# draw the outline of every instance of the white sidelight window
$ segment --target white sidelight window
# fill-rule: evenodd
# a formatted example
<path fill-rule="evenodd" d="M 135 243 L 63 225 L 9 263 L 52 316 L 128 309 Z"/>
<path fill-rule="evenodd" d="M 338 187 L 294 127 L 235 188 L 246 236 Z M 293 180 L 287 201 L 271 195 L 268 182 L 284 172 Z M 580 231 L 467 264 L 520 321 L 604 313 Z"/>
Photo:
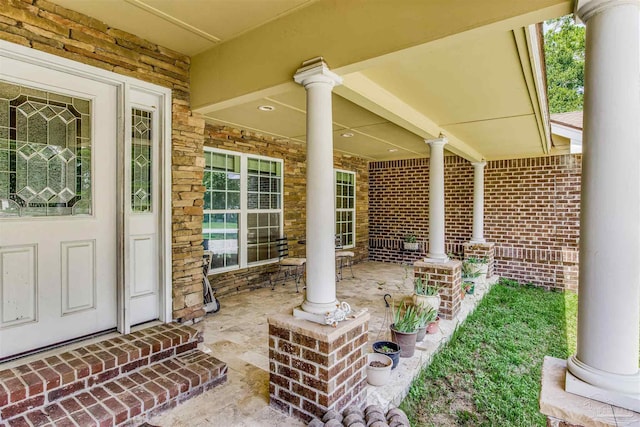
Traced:
<path fill-rule="evenodd" d="M 336 234 L 341 238 L 341 242 L 344 248 L 351 248 L 355 246 L 355 223 L 356 219 L 355 210 L 355 173 L 350 171 L 336 170 L 335 175 L 336 218 Z"/>
<path fill-rule="evenodd" d="M 211 251 L 213 255 L 211 267 L 212 272 L 221 272 L 276 261 L 278 257 L 275 240 L 282 235 L 283 223 L 282 192 L 283 184 L 283 160 L 247 154 L 243 154 L 215 149 L 205 148 L 205 167 L 203 182 L 205 188 L 204 205 L 203 237 L 205 249 Z"/>

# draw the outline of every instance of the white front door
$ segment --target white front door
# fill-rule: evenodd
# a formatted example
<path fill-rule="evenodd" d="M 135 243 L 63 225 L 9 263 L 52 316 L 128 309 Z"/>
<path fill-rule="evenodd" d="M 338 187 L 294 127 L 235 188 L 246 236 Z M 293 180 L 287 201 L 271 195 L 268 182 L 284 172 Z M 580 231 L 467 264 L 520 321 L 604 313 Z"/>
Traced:
<path fill-rule="evenodd" d="M 0 358 L 90 334 L 115 328 L 117 324 L 117 182 L 117 87 L 108 84 L 8 58 L 0 58 Z"/>

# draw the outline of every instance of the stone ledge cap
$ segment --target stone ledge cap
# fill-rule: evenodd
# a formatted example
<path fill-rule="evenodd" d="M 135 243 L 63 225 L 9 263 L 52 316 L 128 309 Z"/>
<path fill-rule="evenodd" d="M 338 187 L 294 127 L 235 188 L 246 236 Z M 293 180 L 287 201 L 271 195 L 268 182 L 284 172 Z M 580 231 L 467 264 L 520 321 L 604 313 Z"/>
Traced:
<path fill-rule="evenodd" d="M 450 259 L 449 261 L 441 263 L 433 262 L 417 261 L 413 263 L 414 267 L 427 267 L 432 268 L 453 269 L 457 267 L 457 266 L 461 266 L 462 262 L 458 260 L 454 260 Z"/>
<path fill-rule="evenodd" d="M 334 341 L 351 330 L 366 323 L 370 320 L 370 314 L 368 312 L 354 319 L 350 319 L 339 323 L 335 328 L 329 325 L 323 325 L 302 319 L 295 318 L 290 314 L 277 314 L 268 318 L 268 324 L 310 337 L 316 339 L 326 342 L 330 342 Z"/>

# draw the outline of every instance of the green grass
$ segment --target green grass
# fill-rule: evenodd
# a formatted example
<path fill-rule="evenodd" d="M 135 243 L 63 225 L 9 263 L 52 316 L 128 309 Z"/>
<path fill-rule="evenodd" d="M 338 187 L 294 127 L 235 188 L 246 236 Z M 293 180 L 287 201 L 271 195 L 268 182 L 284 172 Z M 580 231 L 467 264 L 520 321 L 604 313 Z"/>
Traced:
<path fill-rule="evenodd" d="M 531 287 L 522 287 L 513 282 L 505 282 L 493 287 L 476 310 L 454 334 L 451 340 L 434 358 L 413 383 L 407 396 L 401 406 L 407 413 L 413 426 L 545 426 L 546 419 L 538 411 L 542 360 L 545 355 L 564 358 L 575 352 L 577 296 L 572 293 L 557 293 Z"/>

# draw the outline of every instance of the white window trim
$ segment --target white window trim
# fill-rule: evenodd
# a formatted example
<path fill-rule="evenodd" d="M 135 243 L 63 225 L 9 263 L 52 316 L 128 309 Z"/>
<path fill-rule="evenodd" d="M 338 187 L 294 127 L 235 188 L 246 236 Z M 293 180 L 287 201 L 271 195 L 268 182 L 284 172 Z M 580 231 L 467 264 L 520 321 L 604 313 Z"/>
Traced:
<path fill-rule="evenodd" d="M 343 208 L 339 211 L 353 211 L 352 219 L 353 239 L 353 244 L 344 246 L 344 249 L 356 248 L 356 241 L 357 236 L 356 231 L 356 213 L 357 193 L 357 189 L 356 182 L 357 176 L 356 172 L 342 169 L 334 169 L 334 205 L 337 194 L 336 196 L 335 191 L 337 184 L 337 172 L 345 173 L 353 175 L 354 180 L 353 181 L 354 190 L 353 197 L 354 201 L 352 209 L 345 209 Z M 337 214 L 335 221 L 334 228 L 337 223 Z M 335 209 L 336 215 L 338 211 L 338 209 L 337 206 Z"/>
<path fill-rule="evenodd" d="M 203 151 L 236 156 L 240 157 L 240 210 L 205 210 L 203 214 L 209 214 L 215 211 L 217 213 L 223 212 L 238 211 L 240 226 L 238 232 L 238 255 L 239 261 L 238 265 L 218 268 L 209 270 L 209 274 L 212 275 L 265 265 L 272 264 L 279 262 L 278 258 L 267 260 L 256 261 L 251 263 L 247 262 L 248 256 L 248 247 L 247 238 L 248 232 L 247 213 L 270 213 L 275 210 L 255 209 L 248 209 L 248 192 L 247 188 L 248 180 L 248 158 L 271 161 L 280 163 L 282 175 L 280 181 L 280 194 L 281 198 L 279 211 L 280 215 L 279 227 L 281 231 L 282 238 L 284 227 L 284 161 L 281 159 L 249 153 L 245 153 L 205 146 Z"/>

